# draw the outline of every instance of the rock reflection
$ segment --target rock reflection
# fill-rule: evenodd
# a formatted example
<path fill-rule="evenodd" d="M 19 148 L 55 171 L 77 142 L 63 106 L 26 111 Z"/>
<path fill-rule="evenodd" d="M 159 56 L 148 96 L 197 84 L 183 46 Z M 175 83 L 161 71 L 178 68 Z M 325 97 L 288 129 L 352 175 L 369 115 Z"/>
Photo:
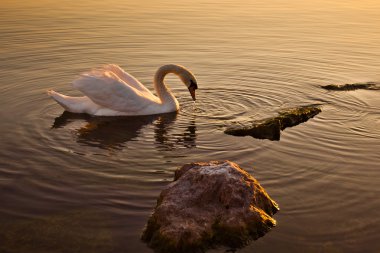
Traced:
<path fill-rule="evenodd" d="M 104 149 L 121 150 L 128 142 L 136 140 L 141 134 L 143 128 L 150 125 L 154 125 L 154 141 L 158 149 L 165 150 L 173 150 L 181 147 L 190 148 L 196 147 L 196 125 L 193 119 L 183 132 L 182 127 L 174 129 L 171 127 L 177 118 L 177 113 L 172 113 L 156 115 L 123 117 L 95 117 L 85 114 L 76 114 L 65 111 L 62 115 L 56 118 L 52 126 L 53 129 L 63 128 L 69 124 L 78 121 L 86 121 L 84 125 L 75 130 L 76 140 L 79 144 L 83 144 Z M 178 134 L 178 129 L 181 131 Z"/>

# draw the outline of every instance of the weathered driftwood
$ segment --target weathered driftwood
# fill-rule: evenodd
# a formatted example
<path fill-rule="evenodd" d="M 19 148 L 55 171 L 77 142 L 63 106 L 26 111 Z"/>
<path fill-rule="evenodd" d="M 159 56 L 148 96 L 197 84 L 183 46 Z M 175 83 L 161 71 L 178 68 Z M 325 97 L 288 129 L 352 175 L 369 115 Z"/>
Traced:
<path fill-rule="evenodd" d="M 235 163 L 228 161 L 213 161 L 211 162 L 186 164 L 176 171 L 174 182 L 170 183 L 160 194 L 154 211 L 149 219 L 143 232 L 142 239 L 158 252 L 202 252 L 208 248 L 217 245 L 224 245 L 235 248 L 245 246 L 250 240 L 260 238 L 277 223 L 271 216 L 279 210 L 278 205 L 268 195 L 258 181 Z"/>
<path fill-rule="evenodd" d="M 284 128 L 295 126 L 306 121 L 321 112 L 321 110 L 318 106 L 313 105 L 309 106 L 304 106 L 285 110 L 279 113 L 278 116 L 258 121 L 241 122 L 237 122 L 230 125 L 225 129 L 225 133 L 230 135 L 239 136 L 251 136 L 255 138 L 261 139 L 278 140 L 280 139 L 280 131 L 286 129 Z"/>

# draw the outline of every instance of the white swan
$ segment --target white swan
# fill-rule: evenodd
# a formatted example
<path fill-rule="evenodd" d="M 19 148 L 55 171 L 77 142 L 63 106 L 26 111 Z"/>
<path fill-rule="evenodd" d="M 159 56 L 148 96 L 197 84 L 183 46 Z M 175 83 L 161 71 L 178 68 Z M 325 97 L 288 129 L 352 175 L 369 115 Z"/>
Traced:
<path fill-rule="evenodd" d="M 117 116 L 148 115 L 165 113 L 177 111 L 179 108 L 179 103 L 168 87 L 164 84 L 164 79 L 167 74 L 172 73 L 176 74 L 188 88 L 193 99 L 195 102 L 195 89 L 197 89 L 197 83 L 193 74 L 183 66 L 171 64 L 160 67 L 157 71 L 154 78 L 154 87 L 157 93 L 158 97 L 151 93 L 147 88 L 131 75 L 122 70 L 119 66 L 112 64 L 108 64 L 99 69 L 92 70 L 81 75 L 78 79 L 73 82 L 73 87 L 82 92 L 86 96 L 78 97 L 72 97 L 61 94 L 52 90 L 47 91 L 48 95 L 50 96 L 67 111 L 75 113 L 85 113 L 98 116 Z"/>

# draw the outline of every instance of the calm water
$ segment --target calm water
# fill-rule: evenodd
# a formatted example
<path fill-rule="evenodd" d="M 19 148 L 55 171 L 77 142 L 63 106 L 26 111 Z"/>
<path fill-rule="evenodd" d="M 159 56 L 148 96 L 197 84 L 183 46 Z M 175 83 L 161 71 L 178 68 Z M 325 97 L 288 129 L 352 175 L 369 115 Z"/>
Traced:
<path fill-rule="evenodd" d="M 280 205 L 281 211 L 275 215 L 279 225 L 265 236 L 237 252 L 380 252 L 379 186 L 380 168 L 380 91 L 327 92 L 318 85 L 365 81 L 380 81 L 380 1 L 330 1 L 326 0 L 298 1 L 267 0 L 253 1 L 132 1 L 35 1 L 2 1 L 0 8 L 0 95 L 1 102 L 0 185 L 0 252 L 153 252 L 138 238 L 161 190 L 172 180 L 174 169 L 187 162 L 229 159 L 236 162 L 253 174 Z M 66 94 L 79 95 L 69 84 L 79 73 L 105 63 L 117 63 L 152 89 L 154 71 L 163 64 L 172 63 L 182 64 L 194 72 L 199 82 L 198 99 L 195 110 L 187 89 L 173 76 L 166 80 L 183 105 L 179 113 L 162 116 L 123 118 L 74 117 L 63 113 L 62 109 L 44 93 L 51 88 Z M 280 109 L 309 104 L 322 104 L 322 113 L 306 123 L 284 130 L 279 142 L 224 135 L 223 126 L 229 122 L 249 118 L 259 119 L 276 114 Z M 209 252 L 225 252 L 224 247 Z"/>

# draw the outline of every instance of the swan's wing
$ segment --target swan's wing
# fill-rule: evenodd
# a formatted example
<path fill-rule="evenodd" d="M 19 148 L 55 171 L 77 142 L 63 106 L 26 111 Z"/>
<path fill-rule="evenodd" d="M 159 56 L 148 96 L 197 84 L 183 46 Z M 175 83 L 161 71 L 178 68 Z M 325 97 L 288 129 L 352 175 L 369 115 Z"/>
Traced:
<path fill-rule="evenodd" d="M 103 68 L 106 71 L 110 71 L 117 75 L 118 77 L 130 86 L 131 86 L 140 91 L 150 93 L 148 94 L 152 94 L 150 90 L 149 90 L 140 82 L 134 77 L 128 73 L 124 71 L 121 67 L 115 64 L 106 64 L 108 65 L 104 65 Z"/>
<path fill-rule="evenodd" d="M 157 101 L 157 97 L 150 93 L 143 92 L 129 85 L 122 80 L 115 74 L 113 72 L 103 71 L 92 71 L 92 72 L 83 74 L 76 80 L 73 83 L 74 88 L 78 89 L 87 96 L 94 102 L 97 104 L 110 109 L 123 112 L 134 112 L 139 111 Z"/>

